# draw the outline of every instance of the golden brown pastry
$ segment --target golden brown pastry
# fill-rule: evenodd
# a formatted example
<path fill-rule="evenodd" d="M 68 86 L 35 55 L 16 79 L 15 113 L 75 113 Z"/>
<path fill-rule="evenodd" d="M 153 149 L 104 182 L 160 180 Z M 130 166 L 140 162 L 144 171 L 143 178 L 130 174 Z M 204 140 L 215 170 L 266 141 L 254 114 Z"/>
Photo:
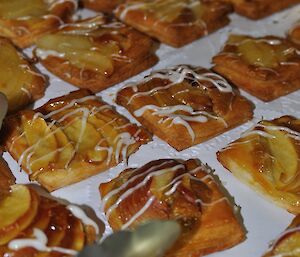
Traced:
<path fill-rule="evenodd" d="M 83 6 L 86 8 L 88 8 L 96 11 L 110 13 L 120 4 L 126 1 L 124 0 L 82 0 Z"/>
<path fill-rule="evenodd" d="M 116 21 L 112 21 L 103 16 L 97 16 L 72 24 L 66 25 L 54 33 L 43 36 L 37 42 L 37 47 L 34 52 L 41 62 L 48 70 L 64 80 L 78 87 L 85 88 L 96 92 L 118 83 L 154 65 L 158 60 L 154 53 L 154 49 L 155 45 L 152 39 L 131 28 L 126 25 Z"/>
<path fill-rule="evenodd" d="M 102 207 L 105 213 L 109 223 L 113 230 L 132 228 L 148 220 L 154 219 L 165 220 L 175 220 L 179 222 L 182 227 L 182 233 L 179 239 L 175 245 L 164 257 L 180 257 L 184 256 L 197 257 L 229 248 L 241 242 L 245 237 L 244 231 L 237 219 L 233 209 L 227 198 L 222 192 L 207 167 L 196 160 L 181 161 L 169 159 L 153 161 L 139 168 L 125 170 L 116 178 L 109 182 L 100 185 L 100 191 L 102 199 Z"/>
<path fill-rule="evenodd" d="M 213 70 L 225 77 L 238 87 L 246 91 L 264 101 L 271 101 L 281 96 L 286 95 L 300 88 L 300 47 L 286 39 L 273 36 L 269 36 L 256 38 L 243 35 L 231 35 L 228 40 L 224 48 L 218 55 L 213 58 L 214 65 Z"/>
<path fill-rule="evenodd" d="M 53 200 L 40 195 L 33 189 L 24 185 L 13 185 L 10 192 L 4 199 L 0 200 L 0 256 L 4 257 L 8 256 L 13 257 L 62 257 L 73 256 L 87 244 L 94 242 L 99 229 L 96 223 L 87 216 L 79 207 L 72 205 L 65 206 Z"/>
<path fill-rule="evenodd" d="M 208 34 L 228 24 L 230 19 L 226 16 L 231 12 L 231 5 L 219 1 L 195 0 L 128 0 L 123 4 L 119 5 L 115 11 L 115 15 L 124 22 L 164 43 L 168 44 L 174 47 L 180 47 Z"/>
<path fill-rule="evenodd" d="M 44 95 L 46 80 L 44 76 L 40 74 L 26 58 L 11 44 L 9 40 L 0 37 L 0 91 L 6 95 L 8 102 L 9 113 L 18 110 L 32 102 L 40 98 Z"/>
<path fill-rule="evenodd" d="M 138 84 L 132 84 L 119 91 L 117 95 L 117 103 L 128 109 L 138 120 L 145 127 L 159 137 L 178 150 L 182 150 L 196 144 L 200 143 L 243 123 L 252 118 L 253 112 L 253 107 L 251 103 L 243 97 L 223 78 L 217 74 L 209 70 L 203 68 L 184 65 L 180 65 L 167 69 L 153 72 Z"/>
<path fill-rule="evenodd" d="M 300 215 L 299 215 L 294 218 L 294 219 L 290 225 L 278 238 L 273 241 L 268 251 L 263 257 L 299 257 L 300 249 Z"/>
<path fill-rule="evenodd" d="M 64 21 L 68 21 L 70 17 L 77 8 L 77 4 L 76 0 L 26 0 L 26 5 L 23 0 L 0 0 L 0 36 L 6 37 L 12 40 L 14 44 L 21 48 L 27 47 L 33 44 L 40 35 L 57 29 Z"/>
<path fill-rule="evenodd" d="M 28 174 L 31 180 L 36 180 L 49 191 L 77 182 L 106 170 L 116 165 L 120 162 L 124 161 L 142 145 L 148 142 L 151 138 L 146 131 L 134 124 L 130 123 L 127 119 L 116 112 L 113 107 L 103 102 L 97 97 L 86 90 L 79 90 L 64 96 L 53 99 L 34 111 L 30 110 L 22 111 L 12 116 L 7 117 L 4 129 L 6 129 L 6 135 L 5 142 L 6 148 Z"/>
<path fill-rule="evenodd" d="M 258 19 L 263 18 L 274 13 L 282 10 L 296 4 L 300 2 L 299 0 L 221 0 L 225 2 L 233 4 L 235 12 L 236 12 L 241 15 L 245 16 L 252 19 Z"/>
<path fill-rule="evenodd" d="M 299 21 L 296 25 L 291 28 L 288 34 L 290 40 L 295 43 L 300 45 L 300 23 Z"/>
<path fill-rule="evenodd" d="M 239 179 L 278 205 L 284 208 L 290 212 L 296 214 L 300 213 L 300 133 L 300 120 L 290 116 L 284 116 L 270 121 L 264 120 L 260 121 L 255 127 L 246 132 L 237 140 L 218 152 L 217 156 L 222 165 L 231 172 Z"/>

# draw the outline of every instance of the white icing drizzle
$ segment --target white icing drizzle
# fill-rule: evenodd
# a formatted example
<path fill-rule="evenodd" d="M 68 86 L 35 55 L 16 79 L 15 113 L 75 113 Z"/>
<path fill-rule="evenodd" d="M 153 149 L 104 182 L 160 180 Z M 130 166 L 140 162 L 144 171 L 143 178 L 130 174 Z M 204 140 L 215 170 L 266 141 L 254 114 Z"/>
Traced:
<path fill-rule="evenodd" d="M 152 26 L 158 26 L 162 22 L 166 22 L 170 23 L 170 26 L 182 26 L 186 27 L 195 25 L 201 27 L 205 29 L 205 33 L 203 34 L 208 34 L 206 22 L 199 17 L 196 17 L 195 21 L 190 21 L 177 23 L 173 21 L 168 21 L 169 15 L 171 11 L 169 5 L 173 8 L 188 9 L 193 12 L 196 8 L 201 8 L 201 2 L 197 0 L 187 0 L 183 1 L 173 0 L 166 0 L 164 1 L 156 0 L 153 1 L 140 3 L 138 2 L 132 2 L 126 3 L 117 8 L 115 12 L 118 13 L 121 8 L 122 10 L 119 15 L 120 20 L 126 20 L 126 17 L 129 12 L 137 10 L 146 10 L 144 15 L 144 19 L 147 20 L 148 18 L 148 13 L 157 16 L 157 21 Z"/>
<path fill-rule="evenodd" d="M 66 207 L 74 216 L 82 221 L 84 225 L 88 226 L 92 226 L 95 230 L 96 234 L 99 234 L 99 228 L 97 224 L 93 220 L 88 217 L 82 209 L 77 206 L 73 205 L 69 205 Z"/>
<path fill-rule="evenodd" d="M 165 90 L 173 86 L 182 82 L 187 79 L 199 85 L 204 89 L 208 89 L 208 86 L 200 82 L 203 81 L 208 82 L 222 93 L 234 93 L 232 88 L 226 80 L 219 75 L 212 72 L 207 72 L 200 74 L 197 73 L 197 68 L 190 66 L 181 65 L 158 71 L 152 73 L 139 83 L 143 84 L 155 78 L 171 81 L 167 85 L 156 87 L 148 91 L 143 92 L 139 92 L 137 88 L 137 84 L 133 84 L 126 86 L 132 88 L 135 93 L 129 98 L 127 104 L 130 104 L 135 98 L 148 95 L 152 95 L 161 90 Z M 192 107 L 187 105 L 180 105 L 159 107 L 155 105 L 144 105 L 133 113 L 137 117 L 141 117 L 147 110 L 151 110 L 153 115 L 161 116 L 160 123 L 170 122 L 169 127 L 173 126 L 175 124 L 184 126 L 187 130 L 193 143 L 195 139 L 195 134 L 190 122 L 207 123 L 209 118 L 218 120 L 223 123 L 226 128 L 228 126 L 224 119 L 216 115 L 211 114 L 205 111 L 194 111 Z M 178 111 L 182 111 L 187 113 L 188 115 L 175 113 Z"/>
<path fill-rule="evenodd" d="M 180 169 L 185 168 L 184 164 L 175 164 L 171 167 L 163 168 L 163 166 L 167 164 L 172 163 L 172 160 L 167 160 L 158 165 L 153 166 L 139 174 L 138 169 L 131 170 L 132 174 L 137 173 L 129 179 L 118 187 L 108 193 L 102 200 L 101 207 L 103 212 L 107 203 L 111 198 L 122 191 L 123 191 L 118 197 L 114 203 L 108 208 L 105 215 L 108 220 L 110 216 L 115 209 L 119 207 L 120 203 L 132 194 L 137 190 L 146 185 L 148 181 L 152 178 L 156 176 L 160 176 L 168 173 L 172 173 Z M 206 166 L 201 165 L 192 170 L 187 171 L 182 174 L 175 177 L 172 181 L 158 189 L 160 191 L 168 190 L 164 192 L 164 195 L 169 196 L 175 193 L 178 187 L 182 182 L 183 177 L 188 176 L 191 180 L 195 180 L 201 182 L 207 181 L 206 183 L 215 182 L 213 178 L 210 174 L 207 174 L 201 178 L 192 175 L 196 173 L 200 170 L 206 170 Z M 126 229 L 139 217 L 146 212 L 156 198 L 153 194 L 146 202 L 141 209 L 132 216 L 122 227 L 122 229 Z M 225 196 L 208 203 L 205 202 L 200 199 L 196 199 L 194 203 L 199 203 L 205 206 L 211 206 L 219 203 L 225 200 L 228 201 Z M 127 188 L 130 184 L 135 182 L 139 177 L 144 179 L 134 186 Z"/>
<path fill-rule="evenodd" d="M 33 236 L 36 238 L 20 239 L 16 239 L 9 242 L 8 247 L 9 249 L 14 250 L 18 250 L 24 248 L 30 247 L 42 252 L 53 252 L 53 251 L 69 255 L 76 255 L 78 252 L 74 250 L 58 247 L 51 247 L 47 246 L 48 240 L 48 239 L 45 233 L 41 230 L 37 228 L 33 228 Z"/>
<path fill-rule="evenodd" d="M 43 60 L 47 59 L 49 55 L 50 56 L 53 56 L 61 58 L 64 58 L 66 54 L 62 53 L 52 50 L 48 50 L 39 48 L 38 47 L 35 51 L 36 56 Z"/>
<path fill-rule="evenodd" d="M 67 169 L 77 150 L 83 139 L 84 132 L 88 123 L 89 116 L 95 115 L 97 118 L 97 113 L 112 109 L 112 107 L 106 104 L 99 107 L 94 107 L 90 109 L 90 107 L 80 106 L 69 111 L 68 110 L 78 104 L 83 103 L 89 100 L 94 100 L 98 99 L 97 96 L 91 95 L 78 99 L 74 99 L 64 106 L 45 115 L 38 113 L 34 114 L 32 121 L 40 117 L 45 120 L 52 119 L 47 125 L 50 130 L 44 137 L 42 137 L 34 144 L 25 149 L 20 156 L 18 162 L 19 165 L 25 165 L 30 175 L 34 173 L 31 169 L 31 165 L 46 157 L 63 151 L 67 147 L 69 143 L 46 154 L 32 161 L 32 158 L 35 153 L 35 150 L 42 142 L 56 133 L 58 129 L 64 130 L 80 119 L 81 125 L 77 141 L 69 160 L 66 161 L 65 168 Z M 111 162 L 114 156 L 117 162 L 127 159 L 128 152 L 128 148 L 139 140 L 139 136 L 142 131 L 138 128 L 134 136 L 127 132 L 126 128 L 131 124 L 128 122 L 124 123 L 123 119 L 120 119 L 121 123 L 120 126 L 114 127 L 118 132 L 118 136 L 114 139 L 114 143 L 116 143 L 116 147 L 111 146 L 103 147 L 100 144 L 109 138 L 102 137 L 93 150 L 100 151 L 107 151 L 107 159 L 106 161 L 107 165 Z M 72 116 L 75 116 L 71 121 L 63 126 L 59 125 L 56 129 L 52 127 L 57 123 L 60 123 Z M 10 148 L 13 148 L 14 143 L 19 139 L 26 136 L 24 131 L 23 133 L 12 140 L 12 144 Z M 53 116 L 66 111 L 68 111 L 57 120 L 53 120 Z M 105 126 L 117 120 L 115 119 L 105 123 L 103 126 Z M 102 127 L 98 127 L 97 129 L 101 134 Z"/>
<path fill-rule="evenodd" d="M 130 220 L 121 227 L 122 230 L 126 229 L 139 217 L 150 207 L 152 203 L 155 199 L 155 196 L 151 196 L 153 197 L 150 197 L 146 203 L 136 214 L 132 216 Z"/>

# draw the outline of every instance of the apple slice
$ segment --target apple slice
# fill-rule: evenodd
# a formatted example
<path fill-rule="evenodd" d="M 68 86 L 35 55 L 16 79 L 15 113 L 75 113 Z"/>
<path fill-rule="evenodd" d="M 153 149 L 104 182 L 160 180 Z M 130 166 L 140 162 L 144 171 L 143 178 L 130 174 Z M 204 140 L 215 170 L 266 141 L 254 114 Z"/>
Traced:
<path fill-rule="evenodd" d="M 274 137 L 266 137 L 269 150 L 271 154 L 274 158 L 272 164 L 272 171 L 275 182 L 279 188 L 285 187 L 292 183 L 296 176 L 299 168 L 298 165 L 298 157 L 297 150 L 292 139 L 288 135 L 288 133 L 282 130 L 278 129 L 268 129 L 268 125 L 273 126 L 271 127 L 277 126 L 269 122 L 265 122 L 262 124 L 266 126 L 265 131 Z"/>
<path fill-rule="evenodd" d="M 35 172 L 39 170 L 48 166 L 50 162 L 53 162 L 56 157 L 57 153 L 57 144 L 56 139 L 54 135 L 55 128 L 54 126 L 51 130 L 48 126 L 45 120 L 39 117 L 31 120 L 24 120 L 23 125 L 24 132 L 28 143 L 32 148 L 33 154 L 31 158 L 30 167 L 31 171 Z"/>
<path fill-rule="evenodd" d="M 4 245 L 14 238 L 31 224 L 37 214 L 39 199 L 38 195 L 34 191 L 27 187 L 23 185 L 15 185 L 11 187 L 11 191 L 9 195 L 0 201 L 0 246 Z"/>

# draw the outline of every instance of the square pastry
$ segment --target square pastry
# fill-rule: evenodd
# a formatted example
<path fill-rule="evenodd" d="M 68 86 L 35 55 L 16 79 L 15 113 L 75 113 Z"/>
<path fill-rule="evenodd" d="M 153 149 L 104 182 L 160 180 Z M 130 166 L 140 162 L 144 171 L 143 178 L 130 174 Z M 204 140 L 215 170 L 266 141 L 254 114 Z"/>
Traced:
<path fill-rule="evenodd" d="M 264 120 L 260 121 L 255 127 L 246 132 L 237 140 L 218 152 L 217 156 L 222 165 L 231 172 L 239 179 L 278 205 L 295 214 L 300 213 L 300 133 L 300 120 L 290 116 L 284 116 L 270 121 Z"/>
<path fill-rule="evenodd" d="M 150 131 L 178 150 L 182 150 L 194 145 L 200 143 L 243 123 L 251 119 L 253 115 L 253 105 L 247 100 L 223 78 L 219 75 L 209 70 L 203 68 L 184 65 L 179 65 L 168 69 L 157 71 L 152 73 L 139 83 L 129 85 L 118 92 L 117 97 L 117 103 L 127 108 L 134 117 L 144 126 Z"/>
<path fill-rule="evenodd" d="M 82 0 L 83 6 L 90 9 L 101 12 L 110 13 L 120 4 L 126 1 L 124 0 Z"/>
<path fill-rule="evenodd" d="M 0 92 L 6 95 L 8 102 L 8 108 L 9 112 L 12 112 L 18 110 L 32 102 L 40 98 L 44 95 L 46 81 L 45 77 L 38 72 L 35 68 L 14 46 L 9 40 L 0 37 Z"/>
<path fill-rule="evenodd" d="M 262 257 L 297 257 L 299 256 L 300 236 L 300 214 L 293 219 L 293 220 L 286 230 L 281 234 L 273 241 L 271 243 L 267 253 Z"/>
<path fill-rule="evenodd" d="M 118 83 L 149 68 L 155 64 L 158 60 L 154 52 L 156 45 L 152 39 L 130 27 L 114 20 L 109 20 L 103 16 L 97 16 L 79 22 L 63 26 L 56 32 L 40 37 L 37 43 L 37 47 L 34 51 L 34 53 L 48 70 L 64 80 L 76 86 L 96 92 Z"/>
<path fill-rule="evenodd" d="M 123 4 L 119 5 L 115 11 L 115 15 L 124 22 L 164 43 L 168 44 L 174 47 L 180 47 L 212 32 L 228 24 L 230 19 L 226 16 L 231 12 L 231 5 L 218 1 L 196 0 L 128 0 Z"/>
<path fill-rule="evenodd" d="M 0 36 L 6 37 L 12 40 L 14 44 L 21 48 L 27 47 L 33 44 L 39 36 L 50 31 L 57 29 L 64 21 L 68 21 L 73 14 L 73 13 L 77 8 L 77 0 L 27 0 L 25 5 L 23 0 L 0 0 Z"/>
<path fill-rule="evenodd" d="M 214 65 L 213 70 L 222 75 L 238 87 L 264 101 L 271 101 L 277 98 L 288 94 L 300 88 L 300 47 L 286 39 L 273 36 L 269 36 L 256 38 L 243 35 L 231 35 L 222 51 L 218 55 L 213 58 Z"/>
<path fill-rule="evenodd" d="M 86 90 L 79 90 L 64 96 L 53 99 L 34 111 L 30 110 L 21 111 L 15 115 L 7 117 L 4 125 L 6 130 L 4 142 L 7 149 L 13 157 L 29 175 L 30 179 L 37 181 L 44 187 L 50 191 L 54 190 L 73 183 L 77 182 L 108 169 L 127 159 L 133 153 L 143 144 L 147 143 L 151 138 L 147 132 L 142 128 L 130 123 L 127 119 L 116 112 L 112 106 L 106 104 Z"/>
<path fill-rule="evenodd" d="M 95 222 L 88 217 L 80 208 L 74 205 L 64 205 L 56 200 L 45 197 L 32 187 L 18 184 L 11 187 L 11 191 L 4 199 L 0 200 L 0 211 L 1 215 L 0 226 L 0 256 L 31 257 L 39 256 L 50 257 L 60 257 L 75 256 L 86 245 L 96 241 L 96 234 L 99 230 Z"/>
<path fill-rule="evenodd" d="M 296 4 L 300 2 L 299 0 L 221 0 L 228 3 L 232 3 L 236 12 L 241 15 L 245 16 L 252 19 L 259 19 L 265 17 L 274 13 L 282 10 Z"/>
<path fill-rule="evenodd" d="M 236 217 L 235 210 L 230 202 L 228 197 L 224 195 L 223 191 L 212 175 L 209 168 L 198 161 L 193 159 L 185 161 L 166 159 L 153 161 L 139 168 L 125 170 L 116 178 L 109 182 L 100 185 L 100 191 L 102 199 L 102 208 L 111 227 L 115 230 L 136 228 L 135 227 L 149 220 L 175 220 L 182 226 L 182 231 L 181 235 L 175 244 L 164 257 L 180 257 L 184 256 L 197 257 L 229 248 L 239 243 L 245 239 L 245 232 L 243 228 Z"/>

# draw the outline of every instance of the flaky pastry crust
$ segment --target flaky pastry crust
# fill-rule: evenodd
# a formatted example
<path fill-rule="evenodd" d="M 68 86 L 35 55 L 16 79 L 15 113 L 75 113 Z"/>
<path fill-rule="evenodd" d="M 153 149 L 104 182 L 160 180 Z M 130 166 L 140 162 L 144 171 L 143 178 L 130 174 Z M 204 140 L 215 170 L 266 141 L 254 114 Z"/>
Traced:
<path fill-rule="evenodd" d="M 288 36 L 290 40 L 296 44 L 300 45 L 300 22 L 299 22 L 294 26 L 292 27 L 288 33 Z"/>
<path fill-rule="evenodd" d="M 235 12 L 243 16 L 245 16 L 251 19 L 260 19 L 287 8 L 300 2 L 299 0 L 221 0 L 232 4 L 233 4 Z"/>
<path fill-rule="evenodd" d="M 4 195 L 8 194 L 10 186 L 14 184 L 15 182 L 15 178 L 12 174 L 6 162 L 2 157 L 2 153 L 0 149 L 0 200 Z"/>
<path fill-rule="evenodd" d="M 152 219 L 168 220 L 169 219 L 175 220 L 182 226 L 182 233 L 175 245 L 168 252 L 164 257 L 180 257 L 185 256 L 196 257 L 223 250 L 231 247 L 244 240 L 245 236 L 244 231 L 237 219 L 233 209 L 227 198 L 221 191 L 219 186 L 207 168 L 196 160 L 181 161 L 169 159 L 153 161 L 139 168 L 125 170 L 116 178 L 109 182 L 100 185 L 100 191 L 102 199 L 102 207 L 105 213 L 109 223 L 114 230 L 133 228 L 142 223 Z"/>
<path fill-rule="evenodd" d="M 169 0 L 165 1 L 157 0 L 153 1 L 141 0 L 129 0 L 119 6 L 115 11 L 115 15 L 121 20 L 139 30 L 157 39 L 162 42 L 170 45 L 174 47 L 180 47 L 208 34 L 228 24 L 230 19 L 226 15 L 231 12 L 231 5 L 217 1 L 203 0 Z"/>
<path fill-rule="evenodd" d="M 179 65 L 172 68 L 153 72 L 142 81 L 136 84 L 130 84 L 118 92 L 116 102 L 130 111 L 139 122 L 144 125 L 147 129 L 178 150 L 182 150 L 205 141 L 232 128 L 241 124 L 252 118 L 253 112 L 253 105 L 243 97 L 224 79 L 212 71 L 199 67 L 195 67 L 184 65 Z"/>
<path fill-rule="evenodd" d="M 70 18 L 74 11 L 76 10 L 77 6 L 76 0 L 44 0 L 44 12 L 40 14 L 34 14 L 32 15 L 25 12 L 23 16 L 13 15 L 12 17 L 8 16 L 6 17 L 5 13 L 9 11 L 3 8 L 3 14 L 0 13 L 0 36 L 8 38 L 17 46 L 21 48 L 25 48 L 30 46 L 42 35 L 56 29 L 65 22 L 70 20 Z M 30 8 L 27 6 L 31 5 L 30 1 L 26 1 L 26 5 L 22 5 L 22 2 L 12 8 L 17 8 L 21 10 L 23 8 Z M 0 4 L 0 12 L 2 7 L 5 3 Z M 11 10 L 11 12 L 15 11 L 19 11 L 17 10 Z"/>
<path fill-rule="evenodd" d="M 243 134 L 241 138 L 233 142 L 217 153 L 217 157 L 221 164 L 240 180 L 248 185 L 256 191 L 272 201 L 276 204 L 292 213 L 296 214 L 300 214 L 300 199 L 299 195 L 300 189 L 299 179 L 300 175 L 300 120 L 290 116 L 282 116 L 282 117 L 269 121 L 264 120 L 259 122 L 255 127 Z"/>
<path fill-rule="evenodd" d="M 13 112 L 21 109 L 27 105 L 42 97 L 44 94 L 46 83 L 46 78 L 36 70 L 34 66 L 17 50 L 9 40 L 0 37 L 0 91 L 6 95 L 8 102 L 8 108 L 9 112 Z"/>
<path fill-rule="evenodd" d="M 11 116 L 7 117 L 4 127 L 6 132 L 4 141 L 6 148 L 28 174 L 31 180 L 35 180 L 48 190 L 52 191 L 70 184 L 77 182 L 106 170 L 116 165 L 120 162 L 124 161 L 142 145 L 148 142 L 151 138 L 145 130 L 130 122 L 124 117 L 117 113 L 112 106 L 106 104 L 87 90 L 79 90 L 64 96 L 53 99 L 34 111 L 29 110 L 23 111 Z"/>
<path fill-rule="evenodd" d="M 122 81 L 147 69 L 155 64 L 159 60 L 154 53 L 156 46 L 153 40 L 130 27 L 117 21 L 112 21 L 102 16 L 97 16 L 77 23 L 66 25 L 56 32 L 41 38 L 37 43 L 37 47 L 34 52 L 41 62 L 48 70 L 64 80 L 80 88 L 86 88 L 94 92 L 97 92 Z M 59 37 L 58 41 L 49 46 L 49 41 L 54 40 Z M 86 47 L 80 43 L 76 44 L 76 39 L 78 42 L 85 41 Z"/>
<path fill-rule="evenodd" d="M 264 101 L 271 101 L 285 95 L 297 90 L 300 88 L 300 63 L 299 46 L 286 39 L 273 36 L 254 38 L 249 36 L 237 35 L 231 35 L 225 46 L 221 52 L 213 58 L 214 65 L 213 70 L 225 77 L 235 85 L 260 99 Z"/>

